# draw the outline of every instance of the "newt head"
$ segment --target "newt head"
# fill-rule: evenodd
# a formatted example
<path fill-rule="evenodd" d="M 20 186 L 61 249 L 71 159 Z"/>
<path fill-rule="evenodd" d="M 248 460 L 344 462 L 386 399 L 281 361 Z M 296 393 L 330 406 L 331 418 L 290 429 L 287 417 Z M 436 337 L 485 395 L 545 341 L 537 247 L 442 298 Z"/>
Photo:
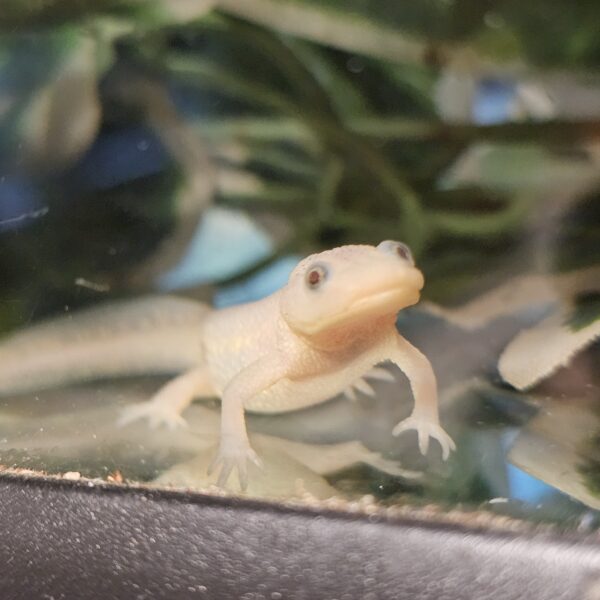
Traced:
<path fill-rule="evenodd" d="M 393 322 L 399 310 L 418 302 L 424 281 L 421 271 L 415 267 L 410 249 L 404 243 L 387 240 L 377 246 L 363 245 L 344 246 L 310 256 L 300 262 L 291 274 L 287 286 L 281 291 L 280 302 L 281 314 L 288 326 L 296 333 L 318 344 L 342 337 L 346 339 L 351 338 L 353 331 L 360 331 L 382 318 L 389 317 Z"/>

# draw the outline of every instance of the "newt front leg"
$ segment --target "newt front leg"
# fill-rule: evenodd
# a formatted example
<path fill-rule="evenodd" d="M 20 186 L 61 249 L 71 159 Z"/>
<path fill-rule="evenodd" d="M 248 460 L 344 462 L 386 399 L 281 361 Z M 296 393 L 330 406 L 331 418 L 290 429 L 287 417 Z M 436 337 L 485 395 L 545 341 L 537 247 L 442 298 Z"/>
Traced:
<path fill-rule="evenodd" d="M 181 414 L 192 402 L 196 398 L 203 397 L 207 398 L 217 394 L 212 385 L 209 370 L 203 366 L 184 373 L 166 383 L 149 401 L 134 404 L 125 408 L 118 421 L 118 425 L 122 426 L 141 419 L 147 419 L 153 428 L 163 425 L 173 429 L 187 425 Z"/>
<path fill-rule="evenodd" d="M 246 489 L 248 480 L 247 469 L 248 460 L 261 467 L 260 460 L 250 445 L 245 422 L 245 405 L 254 397 L 265 391 L 286 376 L 287 370 L 276 356 L 268 356 L 252 363 L 236 375 L 226 387 L 222 397 L 220 446 L 216 456 L 209 468 L 210 475 L 217 467 L 221 468 L 217 482 L 218 486 L 223 487 L 232 471 L 236 468 L 242 490 Z"/>
<path fill-rule="evenodd" d="M 413 429 L 417 430 L 419 447 L 422 454 L 426 454 L 429 446 L 429 437 L 435 438 L 440 444 L 444 461 L 448 458 L 450 451 L 455 449 L 455 444 L 439 424 L 437 383 L 431 364 L 426 356 L 399 334 L 395 334 L 389 345 L 389 359 L 397 365 L 405 374 L 409 380 L 414 398 L 414 408 L 412 414 L 406 419 L 395 426 L 392 433 L 396 436 L 407 430 Z"/>

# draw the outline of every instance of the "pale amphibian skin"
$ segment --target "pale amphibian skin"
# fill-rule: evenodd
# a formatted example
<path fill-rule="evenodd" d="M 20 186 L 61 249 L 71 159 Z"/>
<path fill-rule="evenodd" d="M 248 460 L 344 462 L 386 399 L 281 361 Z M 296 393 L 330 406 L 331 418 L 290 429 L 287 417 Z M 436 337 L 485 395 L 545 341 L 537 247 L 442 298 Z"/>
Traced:
<path fill-rule="evenodd" d="M 307 257 L 297 265 L 283 289 L 260 301 L 216 311 L 193 301 L 169 297 L 154 297 L 93 310 L 34 327 L 11 336 L 0 347 L 0 393 L 6 394 L 101 377 L 145 373 L 181 373 L 159 390 L 150 401 L 128 407 L 120 418 L 122 424 L 146 417 L 152 424 L 183 425 L 182 411 L 196 398 L 219 396 L 222 400 L 220 446 L 210 469 L 219 469 L 218 485 L 224 485 L 234 469 L 242 487 L 246 486 L 248 461 L 260 462 L 250 445 L 245 424 L 245 410 L 261 413 L 284 413 L 317 404 L 345 391 L 351 396 L 353 388 L 369 393 L 371 389 L 364 377 L 385 375 L 373 366 L 390 360 L 408 376 L 416 403 L 410 417 L 393 428 L 393 435 L 415 428 L 420 450 L 425 455 L 431 437 L 439 442 L 445 459 L 455 445 L 439 424 L 436 379 L 429 360 L 398 333 L 395 324 L 398 311 L 417 303 L 425 280 L 414 264 L 409 248 L 399 242 L 385 241 L 377 246 L 361 245 L 344 246 Z"/>

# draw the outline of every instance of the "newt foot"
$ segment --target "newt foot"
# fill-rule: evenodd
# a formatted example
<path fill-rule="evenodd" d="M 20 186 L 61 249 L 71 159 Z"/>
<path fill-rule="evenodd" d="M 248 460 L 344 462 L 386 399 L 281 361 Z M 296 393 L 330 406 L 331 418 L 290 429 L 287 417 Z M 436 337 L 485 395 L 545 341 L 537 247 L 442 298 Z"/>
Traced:
<path fill-rule="evenodd" d="M 134 404 L 123 409 L 117 423 L 119 427 L 127 425 L 138 420 L 147 419 L 151 428 L 155 429 L 161 426 L 164 426 L 171 430 L 183 427 L 187 427 L 187 423 L 183 417 L 171 408 L 151 400 L 146 402 L 138 403 Z"/>
<path fill-rule="evenodd" d="M 388 382 L 394 382 L 396 377 L 386 369 L 381 367 L 373 367 L 361 377 L 351 383 L 349 387 L 344 390 L 344 395 L 351 401 L 357 401 L 356 391 L 361 391 L 364 395 L 373 397 L 375 395 L 375 391 L 368 382 L 369 379 Z"/>
<path fill-rule="evenodd" d="M 411 416 L 396 425 L 391 433 L 395 436 L 399 436 L 402 432 L 414 429 L 417 431 L 420 452 L 424 455 L 427 453 L 429 445 L 429 438 L 437 439 L 441 447 L 443 459 L 447 460 L 451 451 L 456 449 L 455 443 L 439 424 L 434 422 L 428 421 L 417 416 Z"/>
<path fill-rule="evenodd" d="M 220 468 L 219 475 L 217 481 L 217 486 L 224 487 L 233 470 L 237 471 L 239 483 L 242 490 L 246 490 L 248 483 L 248 461 L 252 462 L 258 467 L 262 468 L 262 462 L 256 453 L 247 442 L 224 443 L 222 442 L 216 455 L 208 469 L 208 474 L 211 475 L 215 470 Z"/>

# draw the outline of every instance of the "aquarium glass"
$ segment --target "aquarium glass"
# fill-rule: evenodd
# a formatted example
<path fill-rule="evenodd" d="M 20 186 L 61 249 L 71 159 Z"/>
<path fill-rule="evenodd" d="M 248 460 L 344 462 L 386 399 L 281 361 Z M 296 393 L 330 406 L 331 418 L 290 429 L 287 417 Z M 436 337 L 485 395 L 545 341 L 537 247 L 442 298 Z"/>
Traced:
<path fill-rule="evenodd" d="M 145 486 L 344 507 L 485 512 L 584 531 L 599 525 L 600 490 L 600 3 L 571 1 L 391 0 L 236 0 L 181 2 L 154 0 L 18 2 L 2 0 L 0 10 L 0 459 L 3 473 L 88 481 L 90 485 Z M 435 439 L 423 457 L 414 431 L 392 436 L 394 425 L 409 415 L 414 401 L 407 378 L 394 367 L 378 373 L 325 403 L 283 414 L 246 414 L 250 440 L 263 466 L 250 465 L 245 491 L 233 473 L 224 490 L 208 472 L 219 441 L 219 398 L 195 401 L 171 427 L 144 419 L 122 424 L 128 406 L 151 399 L 180 369 L 178 359 L 201 329 L 205 306 L 224 307 L 257 301 L 282 287 L 302 257 L 346 244 L 378 244 L 385 239 L 407 243 L 426 279 L 420 303 L 398 313 L 397 330 L 428 357 L 438 378 L 440 421 L 457 446 L 446 462 Z M 160 356 L 153 368 L 138 368 L 144 355 Z M 176 336 L 163 325 L 179 322 Z"/>

